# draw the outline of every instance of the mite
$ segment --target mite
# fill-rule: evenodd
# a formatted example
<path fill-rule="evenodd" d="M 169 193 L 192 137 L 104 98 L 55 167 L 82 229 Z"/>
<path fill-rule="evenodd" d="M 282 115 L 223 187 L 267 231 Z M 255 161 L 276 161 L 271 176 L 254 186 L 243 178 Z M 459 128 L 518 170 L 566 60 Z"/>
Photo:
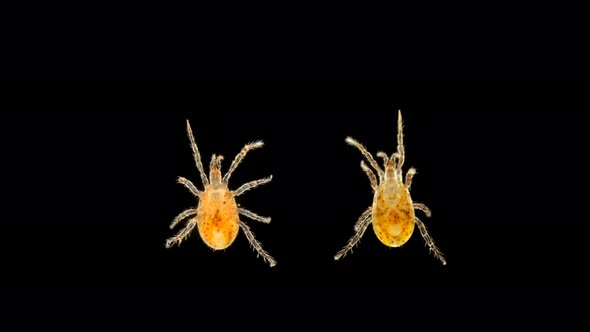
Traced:
<path fill-rule="evenodd" d="M 431 212 L 429 208 L 423 204 L 413 202 L 409 192 L 413 176 L 417 173 L 413 167 L 409 169 L 403 181 L 402 172 L 405 156 L 403 141 L 402 120 L 401 111 L 398 111 L 397 151 L 388 157 L 385 153 L 379 151 L 376 155 L 384 160 L 384 170 L 380 167 L 373 157 L 362 144 L 350 137 L 346 138 L 345 142 L 359 149 L 368 162 L 376 170 L 377 176 L 362 160 L 360 166 L 369 178 L 374 194 L 372 206 L 368 207 L 360 217 L 354 227 L 355 233 L 344 248 L 337 253 L 334 258 L 338 260 L 346 255 L 360 240 L 368 227 L 371 223 L 375 234 L 384 245 L 391 247 L 400 247 L 409 240 L 413 233 L 415 226 L 417 226 L 431 252 L 446 266 L 446 259 L 434 243 L 424 224 L 415 214 L 415 210 L 421 210 L 430 218 Z"/>
<path fill-rule="evenodd" d="M 262 147 L 264 142 L 260 141 L 247 144 L 235 158 L 226 174 L 222 178 L 221 167 L 222 156 L 213 155 L 210 164 L 209 178 L 205 175 L 200 154 L 193 135 L 189 121 L 187 119 L 187 131 L 197 168 L 199 171 L 205 191 L 198 190 L 192 182 L 185 178 L 179 177 L 178 182 L 184 185 L 198 200 L 197 208 L 190 208 L 179 214 L 171 223 L 170 229 L 174 228 L 179 222 L 188 219 L 186 226 L 175 235 L 167 240 L 165 246 L 169 248 L 176 244 L 180 245 L 183 240 L 188 237 L 196 225 L 203 241 L 214 250 L 220 250 L 228 248 L 234 241 L 240 229 L 243 231 L 250 244 L 263 259 L 272 267 L 276 265 L 276 260 L 267 253 L 256 239 L 248 226 L 240 219 L 240 215 L 265 223 L 270 223 L 271 217 L 262 217 L 237 205 L 235 198 L 247 191 L 272 180 L 272 176 L 266 178 L 245 183 L 236 190 L 232 191 L 228 189 L 228 182 L 232 174 L 249 151 Z"/>

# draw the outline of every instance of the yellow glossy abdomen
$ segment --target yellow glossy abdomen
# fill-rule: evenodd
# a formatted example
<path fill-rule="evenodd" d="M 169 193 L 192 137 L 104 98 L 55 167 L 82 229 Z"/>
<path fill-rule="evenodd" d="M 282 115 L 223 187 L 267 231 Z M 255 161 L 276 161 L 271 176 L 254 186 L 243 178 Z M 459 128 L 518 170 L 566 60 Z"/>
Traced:
<path fill-rule="evenodd" d="M 399 186 L 400 190 L 393 195 L 389 195 L 382 189 L 377 192 L 374 199 L 372 215 L 373 219 L 372 223 L 374 231 L 381 242 L 390 247 L 399 247 L 408 241 L 413 232 L 415 224 L 415 215 L 412 201 L 406 188 Z"/>
<path fill-rule="evenodd" d="M 199 233 L 203 241 L 210 247 L 216 250 L 224 249 L 230 246 L 235 239 L 239 231 L 239 219 L 237 206 L 233 197 L 228 190 L 224 191 L 217 191 L 205 192 L 199 203 L 198 212 L 199 219 L 198 224 Z"/>

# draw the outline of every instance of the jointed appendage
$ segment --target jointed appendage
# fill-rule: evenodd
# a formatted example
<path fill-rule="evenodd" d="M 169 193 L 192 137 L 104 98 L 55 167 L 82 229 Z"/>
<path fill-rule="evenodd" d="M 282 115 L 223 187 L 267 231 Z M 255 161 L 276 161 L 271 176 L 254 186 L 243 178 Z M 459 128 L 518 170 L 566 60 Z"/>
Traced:
<path fill-rule="evenodd" d="M 382 158 L 383 160 L 384 169 L 388 168 L 387 167 L 388 162 L 389 158 L 383 151 L 378 151 L 380 152 L 377 152 L 376 156 Z"/>
<path fill-rule="evenodd" d="M 230 177 L 237 167 L 241 162 L 246 155 L 248 151 L 261 147 L 265 144 L 261 141 L 255 141 L 257 142 L 250 143 L 244 146 L 240 153 L 236 155 L 228 171 L 223 177 L 222 181 L 227 184 Z"/>
<path fill-rule="evenodd" d="M 433 239 L 432 238 L 428 233 L 426 227 L 422 221 L 419 218 L 415 217 L 415 222 L 419 229 L 421 234 L 424 239 L 430 250 L 434 255 L 436 257 L 441 261 L 443 265 L 446 265 L 447 263 L 443 255 L 434 243 Z"/>
<path fill-rule="evenodd" d="M 265 178 L 249 182 L 244 184 L 234 191 L 233 192 L 234 197 L 236 197 L 242 194 L 246 191 L 254 188 L 260 185 L 265 184 L 271 181 L 272 179 L 272 175 L 267 178 Z"/>
<path fill-rule="evenodd" d="M 355 226 L 355 228 L 358 228 L 355 233 L 350 239 L 346 246 L 338 252 L 334 257 L 335 260 L 338 260 L 343 257 L 359 242 L 367 228 L 371 223 L 372 219 L 370 215 L 370 208 L 368 214 L 366 210 L 361 216 L 359 220 Z"/>
<path fill-rule="evenodd" d="M 172 229 L 180 222 L 190 216 L 197 214 L 197 210 L 195 209 L 187 209 L 175 217 L 170 226 L 170 229 Z"/>
<path fill-rule="evenodd" d="M 183 177 L 178 177 L 177 182 L 182 184 L 190 190 L 193 195 L 197 197 L 201 197 L 203 193 L 197 189 L 191 181 Z"/>
<path fill-rule="evenodd" d="M 250 211 L 243 208 L 238 208 L 238 213 L 243 215 L 251 219 L 259 221 L 267 224 L 271 222 L 271 218 L 269 217 L 262 217 Z"/>
<path fill-rule="evenodd" d="M 384 178 L 384 172 L 379 166 L 371 154 L 366 150 L 364 146 L 357 141 L 350 137 L 345 138 L 345 142 L 359 149 L 360 151 L 365 157 L 371 166 L 377 171 L 379 178 L 380 182 L 382 182 Z"/>
<path fill-rule="evenodd" d="M 247 225 L 241 221 L 240 220 L 239 225 L 240 227 L 243 231 L 247 238 L 249 242 L 252 246 L 263 259 L 268 262 L 271 267 L 275 266 L 276 264 L 276 260 L 275 260 L 264 250 L 259 242 L 255 239 L 254 235 Z"/>
<path fill-rule="evenodd" d="M 372 210 L 372 206 L 369 206 L 363 213 L 359 218 L 355 224 L 353 229 L 355 230 L 353 231 L 358 231 L 358 230 L 361 226 L 365 220 L 367 218 L 371 216 Z"/>
<path fill-rule="evenodd" d="M 412 183 L 412 179 L 413 177 L 416 173 L 416 169 L 414 168 L 410 168 L 406 174 L 405 181 L 405 185 L 408 190 L 410 189 Z"/>
<path fill-rule="evenodd" d="M 413 206 L 416 209 L 423 211 L 426 215 L 428 217 L 430 217 L 432 214 L 430 208 L 429 208 L 425 205 L 421 203 L 414 203 Z"/>
<path fill-rule="evenodd" d="M 361 161 L 361 167 L 365 173 L 366 173 L 369 178 L 373 191 L 375 191 L 376 190 L 378 185 L 377 182 L 375 175 L 370 169 L 364 162 L 365 161 Z"/>
<path fill-rule="evenodd" d="M 405 151 L 403 143 L 403 130 L 402 119 L 401 110 L 398 110 L 398 124 L 397 141 L 398 143 L 397 152 L 399 155 L 399 160 L 397 166 L 400 170 L 403 165 L 405 160 Z"/>
<path fill-rule="evenodd" d="M 187 130 L 189 138 L 193 152 L 194 160 L 195 158 L 196 165 L 199 171 L 202 182 L 204 186 L 207 186 L 209 183 L 208 179 L 204 171 L 203 165 L 202 163 L 200 154 L 195 141 L 189 121 L 187 119 Z"/>
<path fill-rule="evenodd" d="M 174 236 L 167 240 L 166 243 L 166 248 L 170 248 L 171 247 L 175 244 L 177 243 L 179 245 L 191 232 L 196 225 L 197 223 L 195 218 L 194 218 L 190 220 L 189 220 L 186 226 Z"/>

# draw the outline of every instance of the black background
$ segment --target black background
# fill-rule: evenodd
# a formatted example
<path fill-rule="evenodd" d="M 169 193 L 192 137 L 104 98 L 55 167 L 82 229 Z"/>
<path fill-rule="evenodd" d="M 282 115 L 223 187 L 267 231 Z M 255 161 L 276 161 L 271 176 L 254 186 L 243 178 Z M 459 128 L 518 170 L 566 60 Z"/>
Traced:
<path fill-rule="evenodd" d="M 452 290 L 453 294 L 469 294 L 476 289 L 534 289 L 538 297 L 552 289 L 587 288 L 587 241 L 585 148 L 588 140 L 584 111 L 588 111 L 587 84 L 569 82 L 485 81 L 425 81 L 383 82 L 347 81 L 282 82 L 192 82 L 16 83 L 4 87 L 1 119 L 4 216 L 1 223 L 0 255 L 3 290 L 60 290 L 58 294 L 76 294 L 84 290 L 145 290 L 144 296 L 161 291 L 199 303 L 199 295 L 233 288 L 236 298 L 248 294 L 277 294 L 333 290 L 343 298 L 352 294 L 378 294 L 378 298 L 394 298 L 404 291 Z M 194 234 L 179 247 L 164 249 L 165 239 L 176 233 L 167 227 L 177 214 L 197 203 L 188 190 L 175 182 L 178 176 L 187 177 L 202 189 L 186 133 L 186 119 L 190 121 L 206 166 L 212 153 L 225 155 L 224 170 L 246 142 L 262 139 L 266 146 L 249 153 L 232 177 L 229 186 L 233 189 L 246 182 L 273 174 L 273 181 L 243 195 L 237 202 L 256 213 L 273 218 L 269 225 L 245 219 L 258 239 L 279 263 L 271 269 L 249 246 L 242 232 L 227 250 L 213 252 Z M 352 254 L 337 262 L 332 257 L 352 235 L 355 221 L 372 202 L 370 183 L 360 168 L 361 153 L 343 142 L 346 135 L 356 138 L 372 152 L 395 150 L 397 110 L 401 108 L 405 125 L 406 165 L 417 169 L 411 192 L 414 200 L 428 205 L 434 213 L 431 218 L 422 217 L 437 245 L 447 257 L 448 265 L 444 267 L 431 255 L 417 231 L 402 248 L 388 248 L 379 242 L 370 228 Z"/>

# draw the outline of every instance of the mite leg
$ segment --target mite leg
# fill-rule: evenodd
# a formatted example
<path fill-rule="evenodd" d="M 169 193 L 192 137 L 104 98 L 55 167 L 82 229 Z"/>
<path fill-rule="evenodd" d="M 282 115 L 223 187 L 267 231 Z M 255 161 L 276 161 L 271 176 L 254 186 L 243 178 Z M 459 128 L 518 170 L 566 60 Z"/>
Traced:
<path fill-rule="evenodd" d="M 191 216 L 197 214 L 197 210 L 195 209 L 187 209 L 175 217 L 170 226 L 170 229 L 172 229 L 180 222 L 186 218 Z"/>
<path fill-rule="evenodd" d="M 197 223 L 196 218 L 192 218 L 194 219 L 189 220 L 186 226 L 174 236 L 168 239 L 165 244 L 166 248 L 170 248 L 171 247 L 175 244 L 177 243 L 178 245 L 189 235 L 196 225 Z"/>
<path fill-rule="evenodd" d="M 257 180 L 246 183 L 239 187 L 237 190 L 233 191 L 234 198 L 242 194 L 246 191 L 254 188 L 260 185 L 265 184 L 271 181 L 272 179 L 272 175 L 267 178 Z"/>
<path fill-rule="evenodd" d="M 184 186 L 190 190 L 193 195 L 200 198 L 202 196 L 203 192 L 199 191 L 194 185 L 191 181 L 183 177 L 178 177 L 177 182 L 184 185 Z"/>
<path fill-rule="evenodd" d="M 408 190 L 410 189 L 412 182 L 413 177 L 416 173 L 416 169 L 414 168 L 410 168 L 406 174 L 405 181 L 405 185 Z"/>
<path fill-rule="evenodd" d="M 195 141 L 189 121 L 187 119 L 187 130 L 189 138 L 193 152 L 194 159 L 196 163 L 197 168 L 198 168 L 203 185 L 205 186 L 209 184 L 209 182 L 205 173 L 204 170 L 200 154 Z"/>
<path fill-rule="evenodd" d="M 384 177 L 384 172 L 379 166 L 371 154 L 366 150 L 364 146 L 357 141 L 350 137 L 345 138 L 345 142 L 359 149 L 360 151 L 365 157 L 368 161 L 371 166 L 377 171 L 380 181 L 383 181 Z"/>
<path fill-rule="evenodd" d="M 354 235 L 350 239 L 345 247 L 338 252 L 334 257 L 335 260 L 338 260 L 343 257 L 359 242 L 367 228 L 371 224 L 372 219 L 369 215 L 363 219 L 359 219 L 358 225 L 358 229 Z M 366 214 L 364 212 L 361 218 Z"/>
<path fill-rule="evenodd" d="M 377 188 L 377 181 L 374 173 L 368 167 L 364 162 L 365 161 L 361 161 L 361 167 L 365 173 L 366 173 L 369 178 L 373 191 L 375 191 Z"/>
<path fill-rule="evenodd" d="M 370 217 L 372 211 L 372 207 L 370 206 L 369 206 L 358 219 L 354 226 L 354 231 L 358 231 L 361 226 L 366 218 Z"/>
<path fill-rule="evenodd" d="M 238 213 L 243 215 L 251 219 L 259 221 L 267 224 L 271 222 L 271 218 L 269 217 L 262 217 L 250 211 L 243 208 L 239 208 L 238 211 Z"/>
<path fill-rule="evenodd" d="M 424 224 L 420 219 L 416 217 L 415 221 L 419 229 L 421 234 L 424 239 L 430 250 L 434 255 L 437 258 L 441 261 L 443 265 L 446 265 L 447 263 L 443 255 L 440 251 L 436 246 L 432 238 L 428 233 L 426 228 Z"/>
<path fill-rule="evenodd" d="M 241 221 L 239 221 L 239 225 L 245 234 L 248 240 L 251 245 L 263 259 L 266 263 L 267 261 L 271 267 L 275 266 L 277 262 L 264 250 L 259 242 L 255 239 L 254 235 L 247 225 Z"/>
<path fill-rule="evenodd" d="M 238 166 L 246 155 L 248 151 L 261 147 L 265 144 L 261 141 L 255 141 L 257 142 L 250 143 L 244 146 L 240 153 L 236 155 L 236 156 L 231 165 L 228 171 L 223 177 L 222 181 L 227 184 L 230 177 L 233 172 Z"/>
<path fill-rule="evenodd" d="M 382 158 L 383 160 L 384 165 L 384 169 L 388 168 L 387 167 L 388 162 L 389 158 L 383 151 L 378 151 L 380 152 L 377 152 L 376 156 Z"/>
<path fill-rule="evenodd" d="M 429 208 L 425 205 L 421 203 L 414 203 L 413 206 L 416 209 L 423 211 L 426 215 L 428 217 L 430 217 L 432 213 L 431 212 L 430 208 Z"/>
<path fill-rule="evenodd" d="M 398 124 L 397 141 L 398 145 L 397 150 L 398 155 L 399 153 L 399 159 L 398 168 L 400 168 L 400 170 L 403 165 L 405 160 L 405 151 L 403 141 L 403 130 L 402 119 L 401 110 L 398 110 Z"/>

